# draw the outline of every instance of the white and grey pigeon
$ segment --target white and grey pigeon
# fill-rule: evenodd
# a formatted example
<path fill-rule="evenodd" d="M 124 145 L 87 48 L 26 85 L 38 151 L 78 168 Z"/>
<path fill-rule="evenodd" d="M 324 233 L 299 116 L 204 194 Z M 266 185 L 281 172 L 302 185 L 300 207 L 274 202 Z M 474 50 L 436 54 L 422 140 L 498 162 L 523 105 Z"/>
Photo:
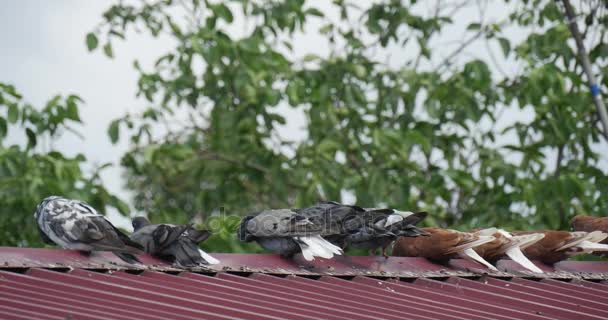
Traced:
<path fill-rule="evenodd" d="M 111 251 L 125 262 L 132 263 L 138 263 L 137 254 L 141 254 L 143 249 L 141 245 L 130 240 L 128 236 L 118 229 L 107 220 L 104 215 L 100 214 L 92 207 L 81 201 L 68 199 L 56 196 L 52 196 L 44 199 L 37 207 L 35 214 L 36 222 L 42 238 L 45 243 L 57 245 L 65 249 L 77 250 L 88 253 L 95 251 Z"/>
<path fill-rule="evenodd" d="M 279 209 L 275 210 L 266 210 L 253 215 L 248 216 L 243 219 L 237 232 L 239 239 L 246 242 L 255 241 L 263 247 L 269 250 L 288 258 L 300 252 L 306 260 L 311 261 L 318 257 L 329 259 L 334 257 L 334 255 L 341 255 L 343 252 L 341 248 L 324 239 L 321 235 L 321 226 L 314 224 L 305 217 L 290 209 Z"/>
<path fill-rule="evenodd" d="M 173 262 L 178 266 L 183 267 L 192 267 L 213 264 L 217 264 L 221 262 L 199 248 L 198 244 L 208 238 L 212 234 L 207 230 L 198 230 L 189 225 L 155 224 L 151 224 L 146 217 L 135 217 L 132 222 L 134 231 L 130 238 L 143 246 L 145 252 Z"/>

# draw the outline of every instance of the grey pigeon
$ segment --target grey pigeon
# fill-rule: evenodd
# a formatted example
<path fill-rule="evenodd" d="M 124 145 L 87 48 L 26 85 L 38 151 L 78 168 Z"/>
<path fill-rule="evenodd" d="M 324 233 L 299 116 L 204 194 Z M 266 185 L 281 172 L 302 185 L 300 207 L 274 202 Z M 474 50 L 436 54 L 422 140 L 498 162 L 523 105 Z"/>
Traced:
<path fill-rule="evenodd" d="M 414 237 L 427 234 L 414 225 L 426 217 L 427 212 L 406 212 L 388 208 L 366 208 L 350 205 L 345 205 L 335 202 L 321 202 L 312 207 L 294 210 L 315 224 L 322 226 L 322 236 L 344 249 L 350 246 L 360 248 L 366 248 L 370 250 L 370 254 L 374 254 L 377 249 L 381 248 L 383 256 L 387 257 L 386 252 L 387 247 L 396 240 L 399 236 Z"/>
<path fill-rule="evenodd" d="M 142 246 L 134 242 L 126 235 L 109 222 L 106 218 L 89 205 L 81 201 L 68 199 L 56 196 L 51 196 L 43 200 L 37 207 L 35 217 L 40 234 L 45 243 L 57 245 L 66 249 L 78 250 L 89 253 L 93 251 L 110 251 L 126 262 L 131 263 L 140 262 L 135 255 L 142 253 Z"/>
<path fill-rule="evenodd" d="M 342 254 L 342 250 L 323 238 L 320 234 L 322 230 L 320 226 L 313 223 L 305 217 L 290 209 L 279 209 L 277 210 L 266 210 L 253 215 L 248 216 L 243 219 L 237 232 L 238 237 L 242 241 L 255 241 L 266 249 L 280 254 L 285 257 L 291 257 L 296 253 L 301 252 L 304 258 L 309 261 L 314 260 L 315 257 L 320 257 L 328 259 L 336 255 Z"/>
<path fill-rule="evenodd" d="M 191 267 L 210 264 L 216 264 L 220 262 L 199 248 L 198 244 L 208 238 L 212 234 L 208 231 L 195 229 L 189 225 L 152 224 L 144 217 L 135 217 L 132 222 L 134 232 L 131 236 L 132 240 L 142 245 L 145 252 L 173 262 L 177 265 L 183 267 Z"/>

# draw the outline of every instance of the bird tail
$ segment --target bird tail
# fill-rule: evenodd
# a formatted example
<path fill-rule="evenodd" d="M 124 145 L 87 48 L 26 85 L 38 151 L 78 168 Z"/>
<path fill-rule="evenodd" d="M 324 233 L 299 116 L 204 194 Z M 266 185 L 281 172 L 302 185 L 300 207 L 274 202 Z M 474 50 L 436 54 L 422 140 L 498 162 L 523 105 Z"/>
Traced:
<path fill-rule="evenodd" d="M 494 240 L 496 238 L 492 236 L 478 236 L 477 239 L 452 248 L 447 251 L 446 254 L 451 254 L 455 253 L 464 259 L 474 261 L 479 263 L 494 271 L 497 271 L 497 269 L 487 261 L 481 257 L 478 253 L 473 250 L 473 248 Z"/>
<path fill-rule="evenodd" d="M 531 261 L 524 255 L 520 247 L 519 246 L 515 246 L 506 250 L 505 254 L 514 261 L 521 265 L 523 267 L 535 273 L 543 273 L 543 271 L 539 268 Z"/>
<path fill-rule="evenodd" d="M 451 248 L 446 251 L 445 254 L 451 254 L 460 252 L 465 251 L 465 250 L 474 248 L 481 245 L 492 241 L 496 238 L 492 236 L 478 236 L 475 240 L 469 241 L 465 243 Z"/>
<path fill-rule="evenodd" d="M 199 248 L 199 253 L 203 259 L 207 262 L 207 264 L 213 265 L 215 264 L 219 264 L 220 262 L 219 260 L 213 257 L 204 251 L 200 249 Z"/>
<path fill-rule="evenodd" d="M 494 227 L 492 227 L 490 228 L 482 229 L 475 232 L 477 234 L 481 236 L 491 236 L 498 232 L 498 229 Z"/>
<path fill-rule="evenodd" d="M 385 228 L 389 227 L 398 223 L 402 225 L 407 225 L 409 224 L 414 225 L 422 220 L 427 217 L 427 212 L 409 212 L 403 211 L 393 210 L 393 213 L 388 216 L 384 225 Z"/>
<path fill-rule="evenodd" d="M 608 235 L 608 234 L 604 233 L 600 231 L 594 231 L 589 233 L 585 232 L 571 232 L 571 234 L 574 238 L 573 240 L 559 248 L 555 251 L 559 251 L 574 247 L 578 247 L 583 242 L 597 243 L 605 239 Z"/>
<path fill-rule="evenodd" d="M 314 236 L 296 237 L 294 238 L 300 247 L 302 252 L 302 254 L 307 261 L 311 261 L 314 260 L 314 257 L 321 257 L 326 259 L 330 259 L 335 255 L 341 255 L 343 252 L 340 247 L 336 246 L 324 239 L 319 235 Z"/>
<path fill-rule="evenodd" d="M 512 236 L 502 229 L 497 232 L 500 232 L 507 237 L 510 241 L 506 248 L 505 253 L 511 259 L 530 271 L 537 273 L 543 273 L 543 271 L 539 268 L 532 262 L 523 254 L 522 250 L 539 241 L 543 239 L 546 236 L 542 233 Z"/>
<path fill-rule="evenodd" d="M 180 266 L 185 267 L 193 267 L 202 265 L 217 264 L 221 261 L 214 258 L 202 250 L 194 243 L 190 241 L 181 239 L 178 243 L 174 244 L 174 249 L 175 263 Z"/>
<path fill-rule="evenodd" d="M 117 251 L 113 252 L 113 253 L 125 262 L 132 264 L 140 264 L 142 263 L 134 254 L 126 252 L 115 252 Z"/>
<path fill-rule="evenodd" d="M 458 252 L 458 255 L 464 259 L 477 262 L 485 266 L 489 269 L 494 271 L 498 271 L 498 269 L 491 264 L 480 256 L 479 255 L 478 253 L 471 248 L 469 248 L 462 251 Z"/>

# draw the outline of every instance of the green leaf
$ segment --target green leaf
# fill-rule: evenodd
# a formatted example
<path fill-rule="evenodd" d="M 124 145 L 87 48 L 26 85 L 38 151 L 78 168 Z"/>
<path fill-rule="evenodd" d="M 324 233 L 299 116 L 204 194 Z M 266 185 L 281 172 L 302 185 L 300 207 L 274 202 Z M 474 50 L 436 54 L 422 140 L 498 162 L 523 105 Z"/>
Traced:
<path fill-rule="evenodd" d="M 1 117 L 0 118 L 0 139 L 3 139 L 5 136 L 6 138 L 7 130 L 7 123 L 5 119 Z"/>
<path fill-rule="evenodd" d="M 79 113 L 78 111 L 78 107 L 75 100 L 79 100 L 79 98 L 74 96 L 71 96 L 71 97 L 67 99 L 67 104 L 66 117 L 69 119 L 76 121 L 80 121 Z"/>
<path fill-rule="evenodd" d="M 28 148 L 32 148 L 36 146 L 37 142 L 37 140 L 36 135 L 32 129 L 28 128 L 26 128 L 26 134 L 28 141 Z"/>
<path fill-rule="evenodd" d="M 91 51 L 97 48 L 98 44 L 98 40 L 97 36 L 93 33 L 88 33 L 86 36 L 86 44 L 89 51 Z"/>
<path fill-rule="evenodd" d="M 361 79 L 366 77 L 367 73 L 367 71 L 365 67 L 359 64 L 356 64 L 352 67 L 354 68 L 354 72 L 357 77 Z"/>
<path fill-rule="evenodd" d="M 317 61 L 321 58 L 318 55 L 314 54 L 307 54 L 303 57 L 303 61 L 306 62 Z"/>
<path fill-rule="evenodd" d="M 323 17 L 324 15 L 319 9 L 315 8 L 308 8 L 310 9 L 306 10 L 306 14 L 311 15 L 317 16 L 319 17 Z"/>
<path fill-rule="evenodd" d="M 118 141 L 119 137 L 120 121 L 121 120 L 115 120 L 111 122 L 109 127 L 108 130 L 108 134 L 112 143 L 114 144 Z"/>
<path fill-rule="evenodd" d="M 9 104 L 8 106 L 8 110 L 7 119 L 9 123 L 13 124 L 17 122 L 18 121 L 19 113 L 19 109 L 17 105 L 15 104 Z"/>
<path fill-rule="evenodd" d="M 508 39 L 504 38 L 500 37 L 502 38 L 497 38 L 502 49 L 504 55 L 506 58 L 509 54 L 511 49 L 510 41 Z"/>
<path fill-rule="evenodd" d="M 107 42 L 103 47 L 104 54 L 108 57 L 111 58 L 113 58 L 113 50 L 112 46 L 110 42 Z"/>
<path fill-rule="evenodd" d="M 220 5 L 214 5 L 212 8 L 215 14 L 225 20 L 226 22 L 231 23 L 233 22 L 233 16 L 231 11 L 227 6 L 223 4 L 218 4 Z"/>
<path fill-rule="evenodd" d="M 472 23 L 467 26 L 467 30 L 480 30 L 481 28 L 481 24 L 477 23 Z"/>

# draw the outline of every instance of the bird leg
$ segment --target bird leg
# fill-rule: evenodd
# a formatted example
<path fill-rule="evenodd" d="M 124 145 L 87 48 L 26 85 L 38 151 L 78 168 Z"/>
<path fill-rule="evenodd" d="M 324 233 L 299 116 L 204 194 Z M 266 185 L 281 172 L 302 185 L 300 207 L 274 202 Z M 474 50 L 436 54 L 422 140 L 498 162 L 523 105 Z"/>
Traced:
<path fill-rule="evenodd" d="M 385 244 L 382 248 L 382 256 L 386 259 L 388 259 L 389 256 L 388 255 L 386 252 L 387 247 Z"/>
<path fill-rule="evenodd" d="M 92 251 L 79 251 L 81 255 L 82 254 L 83 256 L 90 257 L 92 255 Z"/>
<path fill-rule="evenodd" d="M 370 249 L 369 250 L 369 255 L 371 256 L 375 256 L 376 254 L 376 249 L 374 248 Z"/>

